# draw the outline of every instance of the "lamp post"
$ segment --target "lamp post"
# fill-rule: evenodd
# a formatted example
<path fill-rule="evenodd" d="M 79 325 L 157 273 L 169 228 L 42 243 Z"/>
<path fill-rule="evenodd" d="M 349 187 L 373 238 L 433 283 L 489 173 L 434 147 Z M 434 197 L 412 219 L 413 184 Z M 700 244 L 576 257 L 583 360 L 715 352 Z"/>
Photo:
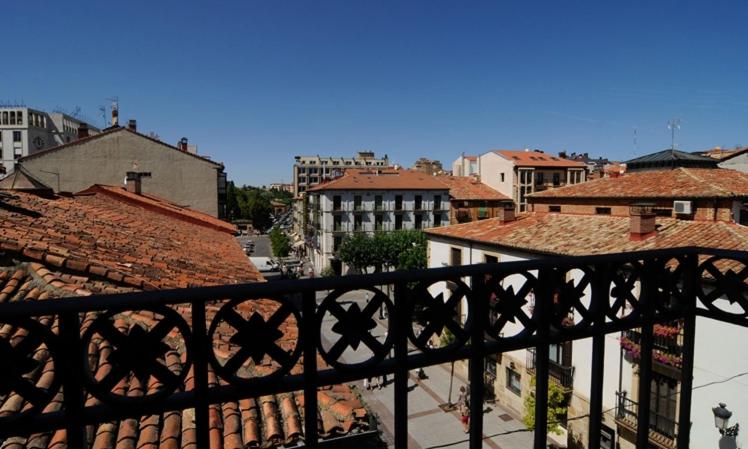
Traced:
<path fill-rule="evenodd" d="M 733 413 L 727 409 L 725 403 L 719 403 L 719 406 L 711 409 L 714 415 L 715 422 L 715 426 L 721 434 L 727 437 L 737 437 L 739 430 L 739 424 L 737 423 L 733 426 L 729 427 L 729 420 Z"/>

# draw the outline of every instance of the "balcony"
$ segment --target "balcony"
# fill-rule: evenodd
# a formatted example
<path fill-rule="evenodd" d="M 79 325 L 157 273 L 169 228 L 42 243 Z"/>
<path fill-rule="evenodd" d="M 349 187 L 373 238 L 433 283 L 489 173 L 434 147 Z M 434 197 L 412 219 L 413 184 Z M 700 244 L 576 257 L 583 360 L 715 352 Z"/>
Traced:
<path fill-rule="evenodd" d="M 637 448 L 665 436 L 682 449 L 689 448 L 689 429 L 672 422 L 691 422 L 691 398 L 696 315 L 748 328 L 748 314 L 737 314 L 730 308 L 737 304 L 748 311 L 746 275 L 729 270 L 737 264 L 748 265 L 748 253 L 691 248 L 581 257 L 564 257 L 354 276 L 281 281 L 47 300 L 6 301 L 0 304 L 0 360 L 6 368 L 1 374 L 2 396 L 15 395 L 24 406 L 0 416 L 0 440 L 64 430 L 68 448 L 85 448 L 94 425 L 126 420 L 152 427 L 151 417 L 184 412 L 194 436 L 194 448 L 207 449 L 216 430 L 215 408 L 234 407 L 239 400 L 303 391 L 295 417 L 318 417 L 320 388 L 386 374 L 394 377 L 394 448 L 408 448 L 409 371 L 457 360 L 467 360 L 472 424 L 467 438 L 471 449 L 484 446 L 483 412 L 485 360 L 505 352 L 533 348 L 536 398 L 534 448 L 546 448 L 548 383 L 555 377 L 548 355 L 550 344 L 591 337 L 592 347 L 589 366 L 579 367 L 599 374 L 604 368 L 606 335 L 640 328 L 639 394 L 650 397 L 655 323 L 683 322 L 681 381 L 677 418 L 670 421 L 651 412 L 649 402 L 636 404 L 624 397 L 619 402 L 617 422 L 635 433 Z M 603 409 L 603 377 L 591 375 L 588 441 L 599 442 Z M 330 442 L 322 419 L 303 419 L 294 435 L 308 448 L 319 448 Z M 590 287 L 592 307 L 586 308 L 566 279 L 571 270 L 584 271 L 581 281 Z M 370 332 L 370 321 L 382 306 L 389 312 L 385 321 L 390 332 L 380 342 Z M 369 291 L 367 307 L 352 307 L 344 294 L 359 290 Z M 447 328 L 455 337 L 446 347 L 432 348 L 427 342 Z M 352 363 L 340 357 L 347 347 L 367 348 L 369 355 Z M 444 297 L 431 295 L 429 287 L 451 281 L 456 288 Z M 524 278 L 522 288 L 503 289 L 503 281 L 510 276 Z M 462 299 L 468 322 L 455 321 L 455 310 Z M 320 338 L 329 327 L 335 339 L 326 347 Z M 508 334 L 508 322 L 521 324 L 519 332 Z M 121 389 L 119 379 L 131 379 L 134 387 Z M 522 307 L 535 292 L 532 313 Z M 50 358 L 41 366 L 35 358 L 43 353 Z M 416 326 L 415 311 L 426 321 Z M 392 299 L 383 286 L 394 286 Z M 577 322 L 569 316 L 584 316 Z"/>
<path fill-rule="evenodd" d="M 673 418 L 650 412 L 649 419 L 649 444 L 664 449 L 671 449 L 676 447 L 676 437 L 678 434 L 678 424 Z M 615 419 L 616 423 L 621 427 L 629 434 L 636 434 L 638 428 L 637 423 L 639 406 L 637 402 L 633 401 L 620 392 L 616 392 L 617 404 Z"/>
<path fill-rule="evenodd" d="M 565 366 L 549 359 L 549 373 L 551 377 L 550 381 L 557 384 L 569 392 L 573 386 L 574 367 L 570 366 Z M 536 370 L 536 353 L 535 348 L 530 348 L 527 350 L 526 365 L 527 372 L 535 376 Z"/>

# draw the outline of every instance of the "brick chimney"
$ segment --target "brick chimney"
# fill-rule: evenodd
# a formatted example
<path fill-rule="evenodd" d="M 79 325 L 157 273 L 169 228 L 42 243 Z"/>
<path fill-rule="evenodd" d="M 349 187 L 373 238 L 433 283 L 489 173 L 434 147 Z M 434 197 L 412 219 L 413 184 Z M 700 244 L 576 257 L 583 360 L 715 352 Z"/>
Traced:
<path fill-rule="evenodd" d="M 501 208 L 497 211 L 497 217 L 502 224 L 516 220 L 515 219 L 515 208 L 513 202 L 506 202 L 508 203 L 503 203 Z"/>
<path fill-rule="evenodd" d="M 137 121 L 134 119 L 130 119 L 128 122 L 128 129 L 132 131 L 137 132 Z"/>
<path fill-rule="evenodd" d="M 656 233 L 656 216 L 653 210 L 653 204 L 647 203 L 639 203 L 630 205 L 630 236 L 632 240 L 642 240 L 655 235 Z"/>
<path fill-rule="evenodd" d="M 78 139 L 84 138 L 89 136 L 89 129 L 87 124 L 85 123 L 81 123 L 78 128 Z"/>
<path fill-rule="evenodd" d="M 184 137 L 180 139 L 178 147 L 181 151 L 186 152 L 188 151 L 188 139 L 185 137 Z"/>
<path fill-rule="evenodd" d="M 152 173 L 148 172 L 138 172 L 130 171 L 126 173 L 126 190 L 131 193 L 137 194 L 138 195 L 142 194 L 142 188 L 141 179 L 144 177 L 150 177 Z"/>

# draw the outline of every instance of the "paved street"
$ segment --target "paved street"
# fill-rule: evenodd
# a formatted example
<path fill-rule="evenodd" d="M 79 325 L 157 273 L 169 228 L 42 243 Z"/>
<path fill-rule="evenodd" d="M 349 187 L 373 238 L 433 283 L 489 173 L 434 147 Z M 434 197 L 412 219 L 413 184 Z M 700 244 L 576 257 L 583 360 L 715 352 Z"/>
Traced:
<path fill-rule="evenodd" d="M 417 386 L 412 373 L 408 403 L 409 407 L 409 439 L 408 447 L 413 449 L 468 448 L 467 436 L 463 432 L 457 411 L 445 413 L 438 405 L 447 402 L 450 377 L 450 365 L 447 364 L 424 369 L 428 377 Z M 532 446 L 533 433 L 524 430 L 524 425 L 512 417 L 499 404 L 486 404 L 487 411 L 484 415 L 484 447 L 507 449 L 524 449 Z M 394 388 L 391 377 L 388 384 L 383 388 L 370 391 L 364 390 L 362 380 L 355 383 L 369 407 L 379 416 L 385 441 L 392 447 L 394 431 Z M 328 313 L 323 321 L 323 347 L 329 348 L 334 345 L 339 336 L 331 331 L 331 327 L 335 320 Z M 360 361 L 366 358 L 365 344 L 361 344 L 356 352 L 349 347 L 340 358 L 350 363 Z M 460 386 L 466 385 L 465 380 L 456 375 L 453 380 L 452 401 L 456 403 Z M 352 292 L 344 295 L 343 299 L 355 302 L 362 308 L 365 302 L 360 292 Z M 377 328 L 372 331 L 372 335 L 383 341 L 386 329 L 382 321 L 378 320 Z"/>
<path fill-rule="evenodd" d="M 254 235 L 246 236 L 242 235 L 237 237 L 237 239 L 243 249 L 246 242 L 250 240 L 255 241 L 255 249 L 251 256 L 256 257 L 271 257 L 271 249 L 269 237 L 266 235 L 260 235 L 258 236 Z"/>

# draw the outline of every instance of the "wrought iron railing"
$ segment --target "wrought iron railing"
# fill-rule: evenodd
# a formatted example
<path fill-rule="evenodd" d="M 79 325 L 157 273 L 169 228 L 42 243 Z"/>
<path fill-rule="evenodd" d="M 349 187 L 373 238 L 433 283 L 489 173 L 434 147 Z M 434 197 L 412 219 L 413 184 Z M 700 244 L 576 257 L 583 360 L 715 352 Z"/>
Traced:
<path fill-rule="evenodd" d="M 661 443 L 674 443 L 676 437 L 678 433 L 678 424 L 674 417 L 650 411 L 649 418 L 649 429 L 653 434 L 649 437 Z M 638 428 L 637 424 L 639 404 L 635 401 L 628 398 L 625 393 L 616 392 L 617 401 L 616 414 L 616 420 L 622 425 L 634 429 Z"/>
<path fill-rule="evenodd" d="M 695 324 L 697 315 L 748 328 L 748 300 L 746 296 L 748 253 L 691 248 L 585 257 L 553 257 L 526 261 L 334 278 L 324 278 L 37 301 L 0 303 L 0 324 L 23 330 L 20 341 L 0 333 L 0 388 L 3 394 L 14 392 L 27 399 L 30 405 L 17 414 L 0 416 L 0 438 L 66 429 L 68 448 L 83 448 L 88 425 L 176 410 L 193 409 L 197 448 L 208 448 L 210 439 L 209 408 L 214 403 L 300 390 L 304 392 L 303 417 L 317 416 L 317 388 L 385 374 L 394 374 L 394 446 L 399 449 L 408 447 L 408 379 L 410 370 L 457 360 L 468 359 L 472 423 L 469 437 L 471 449 L 481 448 L 483 437 L 484 361 L 488 355 L 535 347 L 536 399 L 534 448 L 546 448 L 548 383 L 550 378 L 549 345 L 592 337 L 589 442 L 600 441 L 606 334 L 642 328 L 638 389 L 640 397 L 651 397 L 653 325 L 683 319 L 683 361 L 677 422 L 690 422 Z M 28 383 L 24 363 L 43 347 L 50 356 L 54 376 L 44 388 Z M 111 387 L 119 377 L 133 374 L 157 380 L 139 397 L 130 397 Z M 637 447 L 647 447 L 651 404 L 645 400 L 637 406 Z M 96 358 L 90 352 L 92 341 L 109 341 L 108 375 L 91 372 Z M 146 317 L 154 326 L 124 335 L 117 323 L 135 314 Z M 304 419 L 303 442 L 310 448 L 319 447 L 316 419 Z M 387 338 L 372 336 L 374 315 L 382 308 L 386 309 Z M 435 348 L 428 342 L 447 328 L 455 338 L 446 346 Z M 369 356 L 351 361 L 341 356 L 350 348 L 364 348 Z M 352 303 L 342 296 L 351 291 L 367 292 L 365 304 Z M 678 427 L 677 447 L 689 448 L 688 426 Z M 449 280 L 456 288 L 433 295 L 430 290 L 442 285 Z M 321 334 L 328 325 L 332 342 L 326 345 Z M 505 280 L 522 278 L 521 284 L 505 288 Z M 228 342 L 216 338 L 223 330 L 232 335 Z M 525 309 L 531 295 L 535 299 L 532 313 Z M 53 399 L 63 405 L 52 411 L 47 407 Z M 181 388 L 190 372 L 192 388 Z M 425 319 L 415 325 L 414 311 Z M 318 354 L 326 364 L 318 366 Z M 209 371 L 217 377 L 209 382 Z"/>
<path fill-rule="evenodd" d="M 574 366 L 567 366 L 549 359 L 549 374 L 558 384 L 567 389 L 573 388 Z M 536 368 L 536 355 L 535 348 L 528 348 L 526 359 L 526 369 L 531 374 L 535 374 Z"/>

